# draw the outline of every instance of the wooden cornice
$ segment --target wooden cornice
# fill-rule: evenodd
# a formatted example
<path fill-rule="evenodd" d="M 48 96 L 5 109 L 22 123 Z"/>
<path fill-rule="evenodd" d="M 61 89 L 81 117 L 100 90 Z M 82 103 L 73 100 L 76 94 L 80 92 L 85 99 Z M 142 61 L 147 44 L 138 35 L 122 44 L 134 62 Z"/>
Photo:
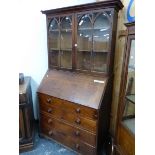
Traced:
<path fill-rule="evenodd" d="M 86 10 L 84 11 L 89 10 L 94 8 L 98 8 L 97 7 L 102 9 L 103 8 L 115 8 L 116 10 L 117 11 L 118 11 L 123 8 L 123 5 L 121 1 L 119 0 L 105 0 L 103 1 L 97 2 L 84 4 L 80 5 L 72 6 L 61 8 L 54 9 L 41 11 L 42 13 L 47 15 L 50 14 L 58 14 L 64 12 L 64 13 L 67 12 L 65 13 L 70 12 L 79 12 L 81 10 Z"/>

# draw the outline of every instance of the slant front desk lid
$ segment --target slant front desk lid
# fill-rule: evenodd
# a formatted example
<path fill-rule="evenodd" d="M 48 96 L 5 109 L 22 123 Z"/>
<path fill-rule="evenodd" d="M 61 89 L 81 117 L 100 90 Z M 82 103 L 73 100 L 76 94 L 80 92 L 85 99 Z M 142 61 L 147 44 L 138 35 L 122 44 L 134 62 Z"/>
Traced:
<path fill-rule="evenodd" d="M 80 104 L 86 106 L 96 109 L 98 109 L 107 83 L 108 78 L 106 77 L 100 77 L 89 75 L 84 74 L 75 72 L 64 71 L 60 70 L 48 70 L 43 79 L 39 88 L 38 87 L 38 92 L 41 93 L 49 95 L 55 97 L 72 102 Z"/>

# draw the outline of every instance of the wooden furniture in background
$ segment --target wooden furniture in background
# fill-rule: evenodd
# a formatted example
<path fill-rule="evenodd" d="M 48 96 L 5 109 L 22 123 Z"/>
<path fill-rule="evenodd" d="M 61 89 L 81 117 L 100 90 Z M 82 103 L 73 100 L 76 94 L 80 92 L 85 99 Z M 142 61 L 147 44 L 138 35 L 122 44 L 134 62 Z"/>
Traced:
<path fill-rule="evenodd" d="M 33 110 L 32 99 L 31 88 L 30 81 L 30 77 L 24 77 L 24 81 L 22 85 L 21 83 L 19 86 L 19 150 L 20 152 L 30 150 L 34 145 L 33 136 L 34 138 L 34 130 L 33 125 L 34 121 Z"/>
<path fill-rule="evenodd" d="M 117 126 L 116 137 L 116 147 L 119 152 L 123 152 L 120 154 L 129 155 L 134 155 L 135 153 L 135 23 L 127 23 L 129 24 L 124 24 L 126 25 L 128 34 L 126 38 L 126 43 L 123 61 L 122 73 L 122 77 L 120 90 L 120 98 L 118 108 Z"/>
<path fill-rule="evenodd" d="M 112 97 L 113 71 L 113 64 L 115 44 L 117 21 L 117 13 L 123 6 L 120 0 L 108 0 L 106 1 L 58 9 L 42 11 L 42 13 L 46 14 L 47 22 L 48 50 L 48 63 L 49 69 L 45 75 L 38 89 L 40 120 L 40 135 L 50 139 L 52 139 L 81 154 L 99 155 L 105 143 L 108 134 L 110 114 L 110 108 Z"/>

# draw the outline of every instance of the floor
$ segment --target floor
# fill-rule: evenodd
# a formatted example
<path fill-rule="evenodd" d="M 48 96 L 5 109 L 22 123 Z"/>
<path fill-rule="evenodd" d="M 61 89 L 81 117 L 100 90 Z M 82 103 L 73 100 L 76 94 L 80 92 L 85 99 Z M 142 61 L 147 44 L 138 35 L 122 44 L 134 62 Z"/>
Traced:
<path fill-rule="evenodd" d="M 74 153 L 76 152 L 70 150 L 55 142 L 44 138 L 40 138 L 38 135 L 38 133 L 36 129 L 35 136 L 35 145 L 33 150 L 31 151 L 24 152 L 19 154 L 20 155 L 77 155 L 77 153 Z M 105 155 L 103 152 L 102 155 Z"/>
<path fill-rule="evenodd" d="M 20 155 L 76 155 L 76 153 L 72 151 L 67 149 L 61 145 L 53 141 L 45 139 L 46 138 L 40 138 L 38 135 L 38 133 L 35 133 L 35 145 L 32 151 L 28 151 L 26 152 L 20 153 Z"/>

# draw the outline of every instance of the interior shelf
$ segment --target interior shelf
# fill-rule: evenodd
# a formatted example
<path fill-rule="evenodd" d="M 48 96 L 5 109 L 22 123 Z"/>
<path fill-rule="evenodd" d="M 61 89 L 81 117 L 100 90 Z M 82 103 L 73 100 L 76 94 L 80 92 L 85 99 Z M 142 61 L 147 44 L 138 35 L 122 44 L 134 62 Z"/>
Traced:
<path fill-rule="evenodd" d="M 59 51 L 61 49 L 54 48 L 50 48 L 50 52 L 55 51 Z"/>
<path fill-rule="evenodd" d="M 93 53 L 109 53 L 111 51 L 103 50 L 93 50 Z"/>
<path fill-rule="evenodd" d="M 102 32 L 107 31 L 111 31 L 108 29 L 103 30 L 105 29 L 103 28 L 78 28 L 78 30 L 100 30 Z"/>
<path fill-rule="evenodd" d="M 73 30 L 71 29 L 62 29 L 59 31 L 64 32 L 71 32 Z"/>
<path fill-rule="evenodd" d="M 60 51 L 72 51 L 72 49 L 60 49 Z"/>
<path fill-rule="evenodd" d="M 59 29 L 55 29 L 53 30 L 49 30 L 49 32 L 59 32 Z"/>
<path fill-rule="evenodd" d="M 87 50 L 85 49 L 81 50 L 81 49 L 76 51 L 81 52 L 91 52 L 91 50 Z"/>

